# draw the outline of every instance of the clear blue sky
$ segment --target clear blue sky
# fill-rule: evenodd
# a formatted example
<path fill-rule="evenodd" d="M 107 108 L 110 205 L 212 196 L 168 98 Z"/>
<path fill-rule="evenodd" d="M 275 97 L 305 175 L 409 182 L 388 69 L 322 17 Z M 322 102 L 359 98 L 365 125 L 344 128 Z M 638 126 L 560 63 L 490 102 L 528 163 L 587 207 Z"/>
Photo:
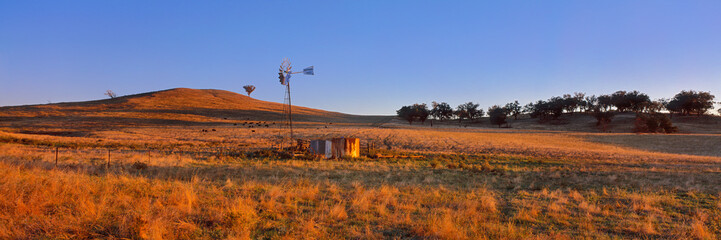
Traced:
<path fill-rule="evenodd" d="M 101 99 L 105 90 L 110 89 L 122 95 L 179 87 L 223 89 L 243 93 L 242 86 L 248 84 L 258 86 L 252 97 L 282 103 L 284 89 L 277 81 L 277 69 L 283 57 L 291 58 L 296 69 L 315 64 L 317 76 L 298 76 L 293 79 L 293 103 L 299 105 L 356 114 L 393 114 L 401 106 L 419 102 L 444 101 L 454 106 L 469 101 L 480 103 L 483 108 L 516 100 L 525 103 L 576 91 L 591 94 L 610 93 L 617 90 L 640 90 L 653 98 L 670 97 L 682 89 L 705 90 L 721 98 L 721 1 L 487 1 L 94 1 L 18 1 L 0 0 L 0 106 Z"/>

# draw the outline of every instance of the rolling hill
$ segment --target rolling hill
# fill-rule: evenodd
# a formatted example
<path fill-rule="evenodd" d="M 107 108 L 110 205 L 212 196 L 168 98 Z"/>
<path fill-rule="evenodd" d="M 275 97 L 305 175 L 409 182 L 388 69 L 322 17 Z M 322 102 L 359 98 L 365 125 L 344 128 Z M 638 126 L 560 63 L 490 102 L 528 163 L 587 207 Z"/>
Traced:
<path fill-rule="evenodd" d="M 166 90 L 130 95 L 109 99 L 91 101 L 19 106 L 0 107 L 0 130 L 15 132 L 40 132 L 57 131 L 63 133 L 63 129 L 84 130 L 93 130 L 150 126 L 205 126 L 233 124 L 246 121 L 279 122 L 283 120 L 283 104 L 259 100 L 237 93 L 223 90 L 177 88 Z M 532 130 L 601 133 L 632 133 L 635 116 L 632 112 L 617 115 L 605 131 L 600 131 L 594 118 L 586 114 L 565 114 L 560 120 L 541 123 L 536 119 L 522 117 L 517 120 L 508 119 L 512 130 Z M 364 124 L 383 123 L 385 127 L 396 128 L 418 127 L 425 128 L 429 125 L 409 124 L 399 119 L 395 119 L 391 116 L 364 116 L 347 114 L 304 107 L 294 106 L 293 111 L 294 122 L 311 124 L 324 123 L 360 123 Z M 692 117 L 675 117 L 671 120 L 679 127 L 679 133 L 706 134 L 714 134 L 721 133 L 721 118 L 716 116 Z M 436 127 L 447 127 L 456 128 L 461 127 L 499 129 L 486 118 L 482 120 L 460 124 L 456 120 L 441 122 L 436 121 Z"/>
<path fill-rule="evenodd" d="M 209 125 L 247 121 L 283 121 L 283 104 L 259 100 L 240 94 L 223 90 L 177 88 L 167 90 L 137 94 L 108 99 L 91 101 L 3 107 L 0 108 L 0 128 L 6 129 L 10 128 L 14 129 L 31 128 L 35 130 L 45 128 L 90 128 L 90 129 L 163 125 Z M 388 118 L 379 116 L 360 116 L 327 111 L 297 106 L 292 108 L 294 121 L 301 122 L 310 122 L 367 123 L 381 121 Z"/>

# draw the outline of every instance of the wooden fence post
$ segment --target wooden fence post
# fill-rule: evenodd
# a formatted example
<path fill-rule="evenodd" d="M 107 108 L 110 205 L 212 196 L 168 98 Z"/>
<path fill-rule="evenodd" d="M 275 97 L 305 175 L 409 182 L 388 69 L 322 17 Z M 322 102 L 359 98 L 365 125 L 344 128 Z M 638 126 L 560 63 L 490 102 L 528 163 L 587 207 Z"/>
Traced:
<path fill-rule="evenodd" d="M 110 164 L 110 150 L 108 147 L 107 152 L 107 167 L 109 170 Z"/>
<path fill-rule="evenodd" d="M 58 163 L 58 147 L 56 147 L 55 152 L 55 167 L 57 167 Z"/>

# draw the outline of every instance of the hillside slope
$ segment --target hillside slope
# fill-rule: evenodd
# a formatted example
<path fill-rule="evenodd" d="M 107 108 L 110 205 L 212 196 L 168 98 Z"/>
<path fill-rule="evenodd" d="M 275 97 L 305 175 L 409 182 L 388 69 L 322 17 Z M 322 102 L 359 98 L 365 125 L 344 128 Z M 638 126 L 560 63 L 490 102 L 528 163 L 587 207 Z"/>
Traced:
<path fill-rule="evenodd" d="M 208 125 L 224 123 L 236 123 L 240 121 L 282 121 L 284 104 L 259 100 L 233 92 L 221 90 L 177 88 L 167 90 L 131 95 L 109 99 L 92 101 L 4 107 L 0 107 L 0 128 L 65 128 L 76 127 L 99 128 L 152 125 Z M 388 117 L 372 116 L 360 116 L 296 106 L 292 108 L 294 121 L 303 122 L 332 122 L 347 123 L 362 122 L 362 123 L 378 121 Z"/>

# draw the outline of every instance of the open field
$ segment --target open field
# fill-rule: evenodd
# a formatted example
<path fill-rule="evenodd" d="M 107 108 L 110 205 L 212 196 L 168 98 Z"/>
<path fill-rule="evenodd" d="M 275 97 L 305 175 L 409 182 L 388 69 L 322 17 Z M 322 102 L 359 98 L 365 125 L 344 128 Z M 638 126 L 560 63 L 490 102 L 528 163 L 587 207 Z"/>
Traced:
<path fill-rule="evenodd" d="M 205 106 L 202 101 L 180 106 L 161 97 L 157 105 L 127 106 L 92 103 L 3 108 L 0 125 L 0 238 L 112 238 L 150 239 L 283 238 L 328 239 L 350 238 L 373 239 L 577 239 L 659 238 L 672 239 L 715 239 L 721 236 L 721 134 L 715 132 L 701 133 L 703 129 L 720 129 L 714 118 L 704 128 L 689 123 L 687 133 L 666 135 L 547 130 L 529 120 L 520 121 L 517 128 L 499 129 L 481 124 L 460 127 L 453 123 L 411 126 L 387 117 L 361 117 L 309 109 L 296 128 L 297 137 L 307 139 L 345 136 L 361 138 L 364 154 L 368 143 L 376 147 L 370 151 L 399 157 L 380 159 L 369 158 L 332 160 L 292 159 L 268 149 L 279 146 L 282 129 L 275 123 L 276 109 L 259 115 L 242 103 L 223 111 L 208 107 L 202 112 L 188 106 Z M 120 101 L 115 104 L 133 104 L 133 98 Z M 59 163 L 54 164 L 57 145 Z"/>

